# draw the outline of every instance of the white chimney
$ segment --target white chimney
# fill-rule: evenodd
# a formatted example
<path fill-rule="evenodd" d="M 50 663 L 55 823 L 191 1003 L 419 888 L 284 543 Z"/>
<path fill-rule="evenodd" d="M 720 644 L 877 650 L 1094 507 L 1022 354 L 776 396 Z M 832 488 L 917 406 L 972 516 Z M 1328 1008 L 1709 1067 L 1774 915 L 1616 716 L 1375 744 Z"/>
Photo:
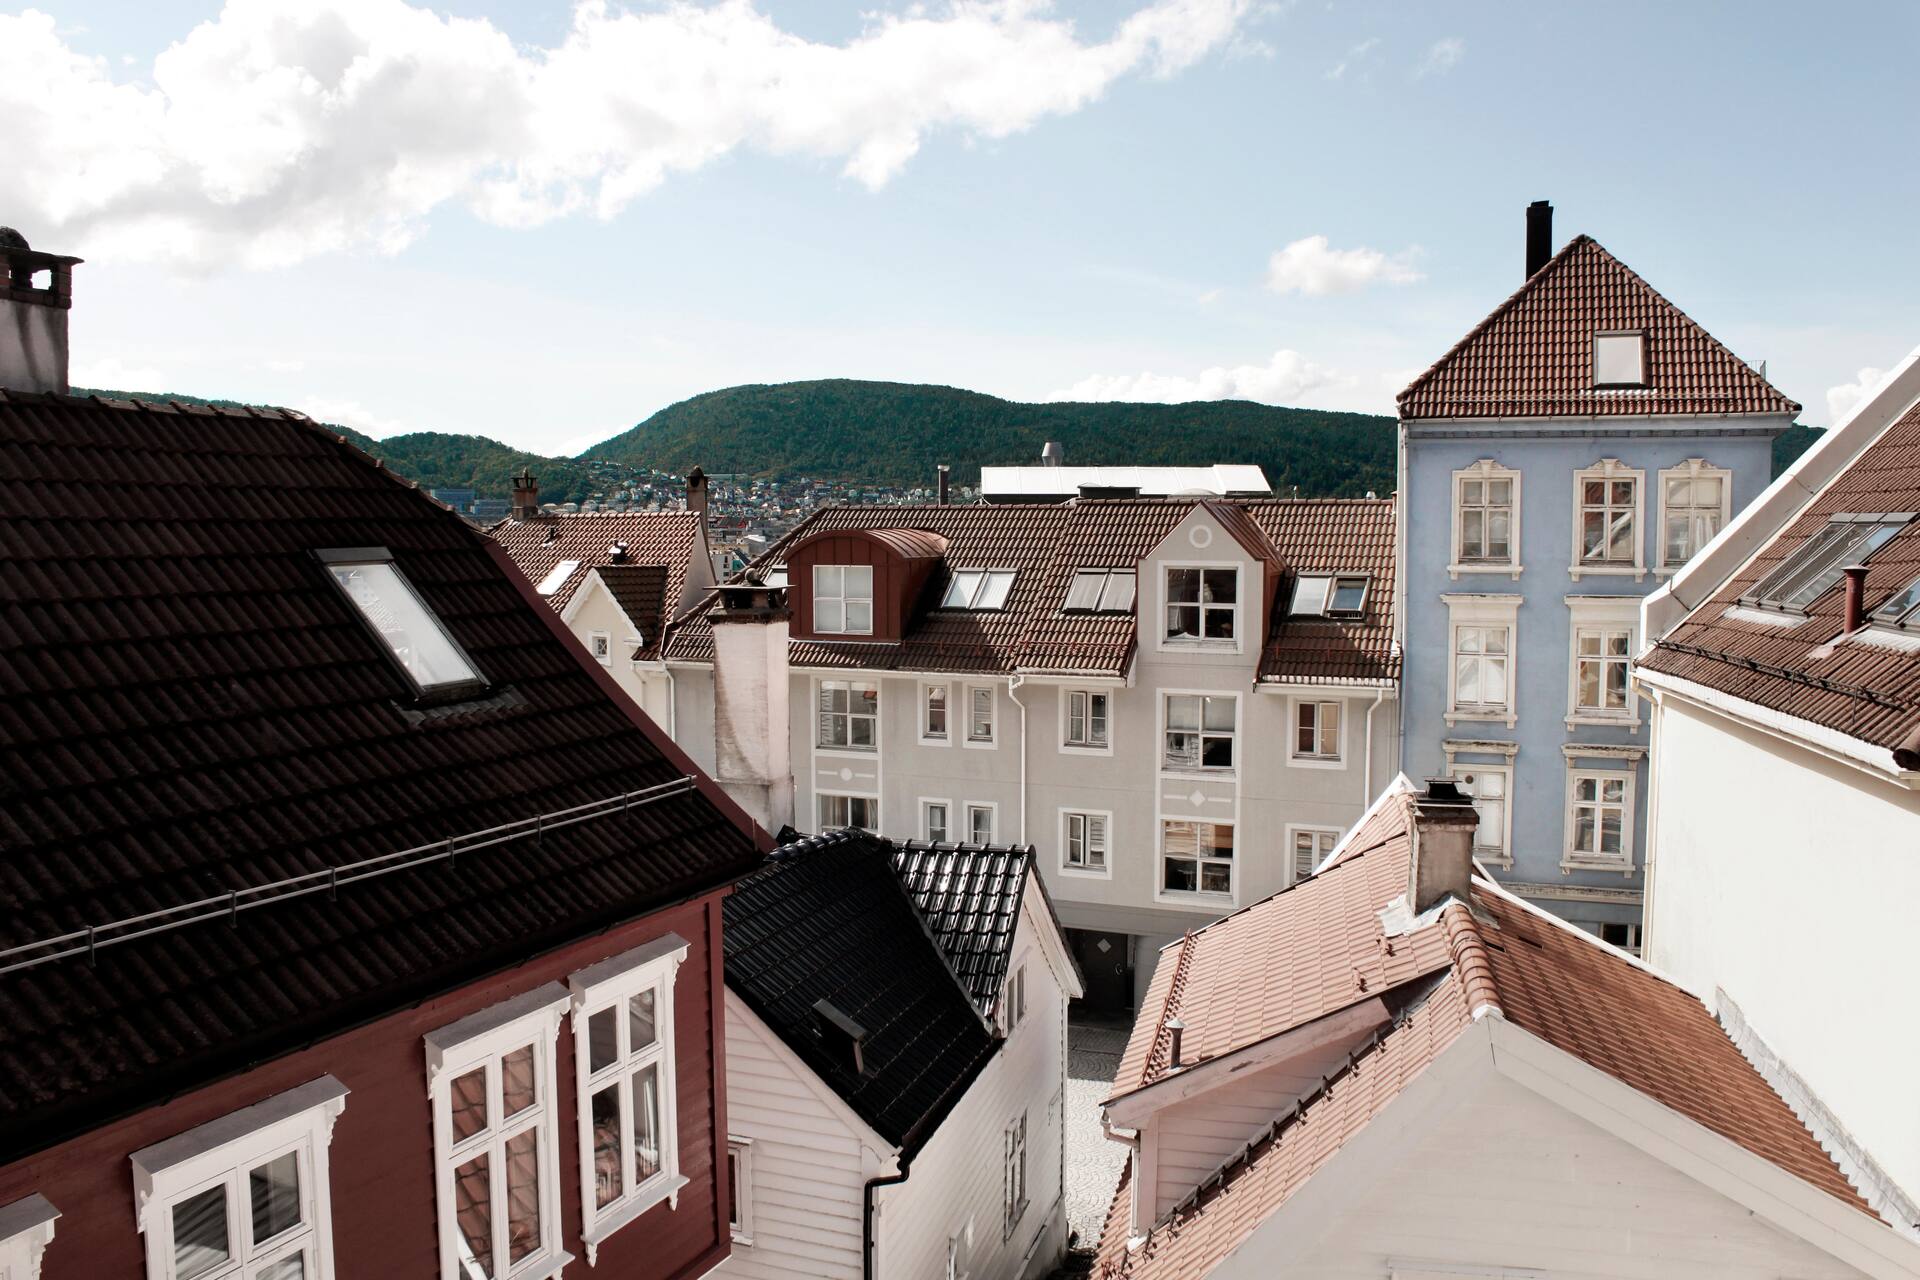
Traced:
<path fill-rule="evenodd" d="M 709 613 L 714 645 L 716 779 L 727 793 L 770 833 L 792 822 L 793 786 L 791 763 L 788 643 L 789 621 L 785 589 L 750 582 L 720 586 L 720 604 Z"/>
<path fill-rule="evenodd" d="M 1416 799 L 1408 903 L 1415 915 L 1426 911 L 1449 895 L 1468 904 L 1473 865 L 1472 848 L 1479 817 L 1470 800 L 1451 778 L 1429 779 L 1426 791 Z"/>
<path fill-rule="evenodd" d="M 5 273 L 0 278 L 0 388 L 14 391 L 65 394 L 69 392 L 69 341 L 68 318 L 71 306 L 71 268 L 82 259 L 33 251 L 24 237 L 11 228 L 0 227 L 0 255 L 5 257 Z"/>

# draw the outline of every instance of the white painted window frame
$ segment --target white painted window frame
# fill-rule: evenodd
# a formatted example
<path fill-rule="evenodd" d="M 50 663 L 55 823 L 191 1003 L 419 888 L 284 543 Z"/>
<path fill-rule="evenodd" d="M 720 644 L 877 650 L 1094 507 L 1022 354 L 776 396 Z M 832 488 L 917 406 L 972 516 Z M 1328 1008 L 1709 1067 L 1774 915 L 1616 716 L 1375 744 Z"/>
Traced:
<path fill-rule="evenodd" d="M 1633 682 L 1633 655 L 1638 651 L 1641 598 L 1637 596 L 1569 596 L 1564 598 L 1569 610 L 1566 725 L 1570 728 L 1583 725 L 1631 728 L 1636 734 L 1643 724 L 1640 701 Z M 1583 631 L 1627 632 L 1627 701 L 1625 709 L 1618 712 L 1582 707 L 1579 702 L 1580 636 Z"/>
<path fill-rule="evenodd" d="M 750 1247 L 754 1244 L 753 1161 L 753 1139 L 730 1134 L 727 1139 L 727 1156 L 731 1164 L 730 1181 L 733 1197 L 733 1211 L 729 1221 L 730 1238 L 734 1244 Z"/>
<path fill-rule="evenodd" d="M 1219 689 L 1164 688 L 1159 691 L 1156 748 L 1159 774 L 1171 776 L 1228 778 L 1236 776 L 1241 768 L 1245 736 L 1243 731 L 1244 701 L 1237 693 Z M 1232 732 L 1233 763 L 1228 766 L 1187 765 L 1173 763 L 1168 760 L 1169 702 L 1174 697 L 1222 698 L 1230 700 L 1234 707 L 1234 724 Z M 1218 730 L 1205 730 L 1205 701 L 1200 708 L 1200 758 L 1204 759 L 1206 735 L 1221 736 Z"/>
<path fill-rule="evenodd" d="M 1113 837 L 1113 815 L 1111 811 L 1089 809 L 1082 807 L 1066 807 L 1059 810 L 1059 867 L 1063 875 L 1081 878 L 1111 880 L 1113 875 L 1112 841 Z M 1082 820 L 1084 829 L 1088 831 L 1089 849 L 1091 853 L 1090 825 L 1087 820 L 1098 819 L 1104 824 L 1099 849 L 1102 865 L 1097 868 L 1089 864 L 1075 865 L 1070 860 L 1073 821 L 1077 818 Z"/>
<path fill-rule="evenodd" d="M 1289 870 L 1289 884 L 1296 883 L 1308 877 L 1333 850 L 1344 833 L 1341 828 L 1310 824 L 1288 824 L 1285 828 L 1285 847 Z M 1302 870 L 1298 861 L 1298 839 L 1304 835 L 1314 837 L 1315 853 L 1312 865 Z M 1319 848 L 1323 837 L 1332 837 L 1324 851 Z"/>
<path fill-rule="evenodd" d="M 881 749 L 884 711 L 884 697 L 881 683 L 878 679 L 816 678 L 813 683 L 811 710 L 814 747 L 817 753 L 868 758 L 876 756 Z M 847 722 L 848 744 L 833 744 L 822 741 L 824 726 L 821 720 L 828 715 L 837 716 L 843 715 Z M 821 701 L 825 693 L 837 687 L 845 687 L 848 695 L 848 710 L 844 713 L 823 711 Z M 852 745 L 854 720 L 872 719 L 873 746 Z M 874 695 L 874 711 L 871 716 L 853 711 L 855 692 L 871 688 Z"/>
<path fill-rule="evenodd" d="M 560 1272 L 573 1258 L 562 1249 L 561 1221 L 558 1083 L 555 1043 L 571 998 L 565 985 L 553 981 L 438 1029 L 425 1037 L 428 1087 L 434 1127 L 434 1163 L 442 1280 L 466 1280 L 454 1187 L 454 1171 L 482 1151 L 488 1152 L 493 1209 L 505 1209 L 505 1148 L 507 1140 L 536 1125 L 543 1131 L 536 1152 L 540 1183 L 541 1248 L 516 1267 L 501 1271 L 500 1280 L 543 1280 Z M 510 1120 L 493 1121 L 485 1130 L 456 1144 L 452 1137 L 451 1088 L 454 1081 L 477 1067 L 486 1067 L 489 1120 L 501 1113 L 503 1056 L 532 1045 L 537 1101 Z M 507 1214 L 494 1214 L 496 1265 L 507 1257 Z"/>
<path fill-rule="evenodd" d="M 1512 729 L 1517 723 L 1518 658 L 1519 654 L 1518 616 L 1525 598 L 1517 594 L 1492 593 L 1488 594 L 1444 594 L 1441 598 L 1448 608 L 1447 653 L 1447 708 L 1444 718 L 1448 725 L 1466 722 L 1498 723 Z M 1504 627 L 1507 631 L 1507 686 L 1505 707 L 1484 703 L 1463 707 L 1458 699 L 1457 676 L 1458 634 L 1463 627 Z"/>
<path fill-rule="evenodd" d="M 921 838 L 930 842 L 954 843 L 954 821 L 955 809 L 952 801 L 947 798 L 922 796 L 917 799 L 920 833 Z M 944 810 L 944 835 L 937 837 L 933 835 L 929 811 L 932 806 L 942 806 Z"/>
<path fill-rule="evenodd" d="M 1472 856 L 1490 866 L 1508 868 L 1512 866 L 1512 840 L 1514 759 L 1517 754 L 1517 745 L 1510 743 L 1482 743 L 1466 744 L 1450 742 L 1445 745 L 1447 774 L 1457 778 L 1464 774 L 1498 774 L 1504 776 L 1505 784 L 1500 841 L 1498 848 L 1478 843 L 1478 829 Z M 1504 758 L 1504 763 L 1485 763 L 1457 759 L 1460 754 L 1498 754 Z"/>
<path fill-rule="evenodd" d="M 992 750 L 998 747 L 998 729 L 1000 718 L 996 684 L 969 684 L 964 686 L 964 730 L 961 741 L 963 748 L 981 750 Z M 985 692 L 988 698 L 988 735 L 983 738 L 975 738 L 973 713 L 975 694 Z"/>
<path fill-rule="evenodd" d="M 1027 958 L 1025 954 L 1011 964 L 1002 985 L 998 1020 L 1005 1035 L 1010 1037 L 1027 1018 L 1026 991 L 1026 978 Z"/>
<path fill-rule="evenodd" d="M 980 802 L 970 801 L 965 804 L 963 809 L 965 820 L 965 843 L 974 844 L 992 844 L 997 837 L 999 830 L 999 802 Z M 974 815 L 977 810 L 988 814 L 989 838 L 986 842 L 974 839 L 975 831 Z"/>
<path fill-rule="evenodd" d="M 1166 560 L 1160 562 L 1157 577 L 1157 612 L 1154 632 L 1157 638 L 1157 648 L 1162 651 L 1185 652 L 1241 653 L 1245 651 L 1246 620 L 1249 616 L 1245 594 L 1247 575 L 1241 562 L 1236 560 Z M 1235 602 L 1230 606 L 1233 616 L 1233 634 L 1230 639 L 1210 638 L 1201 635 L 1193 637 L 1175 637 L 1167 635 L 1168 611 L 1172 606 L 1169 577 L 1174 570 L 1229 570 L 1235 577 Z M 1208 610 L 1221 610 L 1229 606 L 1202 604 L 1200 608 L 1200 628 L 1203 633 Z"/>
<path fill-rule="evenodd" d="M 1003 1242 L 1011 1238 L 1030 1203 L 1027 1181 L 1027 1115 L 1023 1109 L 1004 1129 L 1003 1194 Z"/>
<path fill-rule="evenodd" d="M 1157 816 L 1154 837 L 1155 858 L 1153 872 L 1154 898 L 1160 903 L 1210 906 L 1236 906 L 1246 875 L 1242 866 L 1245 856 L 1236 806 L 1236 816 L 1226 819 L 1196 815 L 1163 812 Z M 1231 828 L 1234 842 L 1232 856 L 1227 859 L 1196 855 L 1196 885 L 1203 880 L 1201 871 L 1205 863 L 1226 861 L 1230 869 L 1230 889 L 1225 893 L 1197 887 L 1193 890 L 1172 890 L 1165 887 L 1166 827 L 1168 823 L 1204 824 L 1213 827 L 1225 826 Z"/>
<path fill-rule="evenodd" d="M 919 741 L 922 746 L 950 747 L 955 736 L 954 725 L 955 700 L 953 696 L 954 686 L 951 682 L 923 681 L 918 684 L 917 712 Z M 944 712 L 945 722 L 943 731 L 937 736 L 930 731 L 931 696 L 936 690 L 944 695 Z"/>
<path fill-rule="evenodd" d="M 1452 472 L 1450 510 L 1451 539 L 1448 570 L 1450 578 L 1457 580 L 1464 574 L 1506 574 L 1518 581 L 1523 570 L 1521 555 L 1522 475 L 1519 470 L 1506 467 L 1490 458 L 1482 458 L 1468 467 Z M 1462 555 L 1462 535 L 1463 487 L 1466 481 L 1499 479 L 1511 481 L 1510 556 L 1506 562 L 1486 560 L 1465 561 Z"/>
<path fill-rule="evenodd" d="M 812 593 L 812 630 L 817 635 L 872 635 L 874 631 L 875 609 L 873 581 L 873 565 L 837 565 L 815 564 L 810 587 Z M 837 628 L 828 628 L 821 625 L 820 603 L 823 599 L 840 603 L 843 624 Z M 849 604 L 863 602 L 868 606 L 868 625 L 864 628 L 855 628 L 847 625 L 846 615 Z M 822 594 L 822 570 L 840 570 L 842 575 L 840 594 Z M 846 574 L 851 571 L 864 571 L 868 577 L 865 596 L 852 594 L 848 589 Z"/>
<path fill-rule="evenodd" d="M 1702 457 L 1693 457 L 1678 466 L 1657 471 L 1659 514 L 1655 559 L 1655 574 L 1666 576 L 1678 571 L 1686 562 L 1670 563 L 1667 558 L 1668 531 L 1673 509 L 1669 507 L 1667 499 L 1668 481 L 1682 479 L 1692 481 L 1709 478 L 1717 479 L 1722 487 L 1716 533 L 1726 528 L 1731 519 L 1733 476 L 1731 469 L 1715 466 Z M 1690 514 L 1703 509 L 1697 503 L 1684 508 Z"/>
<path fill-rule="evenodd" d="M 1565 797 L 1563 805 L 1563 872 L 1582 870 L 1617 871 L 1629 877 L 1634 873 L 1636 804 L 1635 771 L 1631 766 L 1626 769 L 1594 767 L 1569 758 L 1566 769 Z M 1622 852 L 1616 857 L 1576 850 L 1574 846 L 1576 825 L 1576 787 L 1579 779 L 1624 780 L 1621 809 L 1622 831 Z"/>
<path fill-rule="evenodd" d="M 1062 688 L 1059 700 L 1060 708 L 1059 749 L 1062 754 L 1109 757 L 1113 755 L 1113 718 L 1114 698 L 1111 690 L 1082 688 Z M 1086 742 L 1074 742 L 1071 733 L 1073 718 L 1072 706 L 1074 699 L 1085 699 L 1086 710 L 1082 717 L 1087 729 Z M 1097 745 L 1090 740 L 1093 720 L 1093 702 L 1096 698 L 1104 701 L 1105 709 L 1102 714 L 1105 742 Z"/>
<path fill-rule="evenodd" d="M 147 1280 L 175 1280 L 172 1209 L 179 1202 L 223 1185 L 226 1190 L 229 1262 L 196 1275 L 196 1280 L 249 1280 L 262 1268 L 302 1254 L 311 1280 L 331 1280 L 335 1273 L 330 1196 L 329 1151 L 334 1123 L 345 1107 L 348 1089 L 328 1074 L 131 1154 L 137 1229 L 145 1238 Z M 262 1244 L 251 1240 L 252 1219 L 248 1177 L 252 1170 L 291 1153 L 297 1157 L 302 1196 L 302 1225 Z M 46 1239 L 52 1236 L 50 1220 L 46 1221 Z"/>
<path fill-rule="evenodd" d="M 1623 391 L 1643 389 L 1649 386 L 1648 369 L 1647 332 L 1643 329 L 1623 330 L 1595 330 L 1590 350 L 1592 385 L 1597 390 Z M 1617 382 L 1602 382 L 1599 376 L 1601 343 L 1609 340 L 1631 340 L 1637 345 L 1640 377 L 1637 381 Z"/>
<path fill-rule="evenodd" d="M 1647 574 L 1645 526 L 1646 488 L 1644 470 L 1628 467 L 1616 458 L 1606 457 L 1573 473 L 1572 496 L 1570 578 L 1577 582 L 1584 576 L 1632 576 L 1637 581 L 1643 580 Z M 1596 480 L 1609 484 L 1623 480 L 1631 481 L 1634 487 L 1633 514 L 1633 557 L 1631 563 L 1610 561 L 1590 564 L 1582 562 L 1584 504 L 1582 491 L 1585 483 Z"/>
<path fill-rule="evenodd" d="M 816 821 L 821 831 L 849 829 L 868 831 L 877 835 L 880 830 L 880 797 L 874 794 L 816 789 L 815 812 Z M 848 823 L 829 825 L 824 812 L 823 802 L 837 799 L 851 801 L 865 801 L 871 806 L 874 823 L 868 828 L 852 823 L 851 805 L 849 805 Z"/>
<path fill-rule="evenodd" d="M 568 981 L 574 1046 L 575 1089 L 581 1182 L 582 1234 L 590 1267 L 596 1264 L 599 1244 L 663 1200 L 676 1209 L 679 1192 L 689 1181 L 679 1170 L 678 1139 L 677 1049 L 674 1018 L 676 976 L 689 951 L 688 941 L 673 933 L 570 974 Z M 632 1076 L 650 1066 L 657 1068 L 660 1100 L 659 1169 L 607 1206 L 596 1206 L 591 1098 L 613 1083 L 620 1089 L 623 1162 L 630 1161 L 634 1105 Z M 611 1066 L 595 1073 L 590 1070 L 590 1019 L 608 1008 L 616 1011 L 617 1044 L 624 1047 Z M 651 990 L 654 994 L 655 1042 L 637 1051 L 628 1042 L 627 1000 Z"/>
<path fill-rule="evenodd" d="M 612 666 L 612 641 L 610 632 L 600 630 L 589 631 L 589 652 L 601 666 Z"/>
<path fill-rule="evenodd" d="M 1345 699 L 1291 695 L 1287 698 L 1287 739 L 1286 762 L 1289 767 L 1316 769 L 1343 769 L 1347 766 L 1346 747 L 1349 718 Z M 1300 727 L 1299 718 L 1306 707 L 1315 707 L 1315 722 L 1314 735 L 1316 751 L 1303 754 L 1299 749 L 1298 736 Z M 1320 717 L 1325 708 L 1331 706 L 1336 720 L 1334 750 L 1331 754 L 1320 753 L 1317 749 L 1321 739 Z"/>
<path fill-rule="evenodd" d="M 36 1193 L 0 1207 L 0 1280 L 38 1280 L 45 1250 L 54 1238 L 56 1221 L 61 1213 L 44 1196 Z"/>

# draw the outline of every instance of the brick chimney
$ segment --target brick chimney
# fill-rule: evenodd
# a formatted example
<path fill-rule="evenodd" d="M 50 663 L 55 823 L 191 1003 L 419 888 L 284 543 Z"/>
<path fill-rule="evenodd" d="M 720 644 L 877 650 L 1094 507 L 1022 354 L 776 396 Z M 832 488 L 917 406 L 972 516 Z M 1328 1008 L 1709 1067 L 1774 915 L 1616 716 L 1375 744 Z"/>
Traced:
<path fill-rule="evenodd" d="M 0 254 L 5 260 L 5 275 L 0 277 L 0 388 L 14 391 L 65 394 L 69 393 L 69 314 L 71 307 L 71 268 L 82 259 L 33 251 L 24 236 L 11 228 L 0 226 Z"/>
<path fill-rule="evenodd" d="M 530 469 L 523 468 L 523 473 L 511 479 L 512 492 L 511 515 L 514 520 L 523 521 L 535 518 L 539 514 L 538 487 L 536 478 L 531 474 Z"/>
<path fill-rule="evenodd" d="M 718 587 L 719 603 L 709 614 L 714 646 L 716 781 L 767 830 L 776 831 L 793 820 L 788 644 L 790 621 L 785 589 L 750 580 Z"/>
<path fill-rule="evenodd" d="M 1531 203 L 1526 212 L 1526 243 L 1525 278 L 1529 279 L 1542 268 L 1553 255 L 1552 243 L 1553 237 L 1552 231 L 1553 209 L 1547 200 L 1538 200 Z"/>
<path fill-rule="evenodd" d="M 709 484 L 708 477 L 702 468 L 696 465 L 688 474 L 686 480 L 686 510 L 700 515 L 704 521 L 707 512 Z"/>
<path fill-rule="evenodd" d="M 1448 896 L 1468 903 L 1472 869 L 1472 851 L 1478 816 L 1469 797 L 1462 793 L 1452 778 L 1429 779 L 1425 792 L 1416 799 L 1408 903 L 1417 916 Z"/>

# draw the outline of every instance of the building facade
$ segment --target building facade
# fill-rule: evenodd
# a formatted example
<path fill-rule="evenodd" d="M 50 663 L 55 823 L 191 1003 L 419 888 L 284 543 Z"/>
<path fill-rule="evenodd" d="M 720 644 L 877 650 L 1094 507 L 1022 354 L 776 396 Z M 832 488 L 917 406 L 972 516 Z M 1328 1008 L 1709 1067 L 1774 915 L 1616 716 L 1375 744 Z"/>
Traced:
<path fill-rule="evenodd" d="M 1531 209 L 1527 283 L 1399 396 L 1405 694 L 1401 765 L 1412 777 L 1454 775 L 1475 795 L 1482 816 L 1477 855 L 1515 891 L 1624 946 L 1637 947 L 1641 920 L 1649 731 L 1629 674 L 1639 642 L 1638 602 L 1675 572 L 1769 482 L 1771 443 L 1799 409 L 1595 241 L 1581 236 L 1549 258 L 1550 210 Z"/>

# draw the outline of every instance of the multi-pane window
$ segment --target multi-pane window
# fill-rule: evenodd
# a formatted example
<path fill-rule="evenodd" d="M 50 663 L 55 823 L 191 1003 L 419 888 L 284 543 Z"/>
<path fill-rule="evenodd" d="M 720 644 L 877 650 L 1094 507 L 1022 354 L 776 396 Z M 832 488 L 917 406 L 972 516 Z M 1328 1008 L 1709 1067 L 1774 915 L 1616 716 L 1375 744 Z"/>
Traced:
<path fill-rule="evenodd" d="M 863 796 L 822 794 L 818 797 L 820 829 L 824 831 L 850 828 L 871 831 L 878 831 L 877 811 L 879 802 L 875 798 Z"/>
<path fill-rule="evenodd" d="M 813 631 L 819 634 L 871 634 L 873 630 L 873 570 L 871 566 L 817 565 L 814 570 Z"/>
<path fill-rule="evenodd" d="M 1474 851 L 1477 856 L 1484 856 L 1496 861 L 1505 861 L 1509 856 L 1507 848 L 1507 809 L 1511 770 L 1504 767 L 1470 766 L 1455 773 L 1455 779 L 1463 793 L 1471 797 L 1479 820 L 1474 839 Z"/>
<path fill-rule="evenodd" d="M 1065 864 L 1068 869 L 1103 872 L 1107 869 L 1108 847 L 1108 817 L 1104 814 L 1069 812 L 1064 815 Z"/>
<path fill-rule="evenodd" d="M 818 746 L 824 748 L 871 751 L 877 747 L 878 685 L 855 682 L 821 681 L 818 690 Z"/>
<path fill-rule="evenodd" d="M 1638 477 L 1631 475 L 1619 475 L 1605 471 L 1595 474 L 1583 474 L 1578 478 L 1579 564 L 1583 566 L 1633 566 L 1638 560 L 1636 517 L 1638 506 Z"/>
<path fill-rule="evenodd" d="M 1004 608 L 1016 576 L 1014 570 L 958 570 L 954 574 L 939 606 L 943 609 L 984 610 L 998 610 Z"/>
<path fill-rule="evenodd" d="M 1588 863 L 1625 863 L 1631 860 L 1631 780 L 1628 774 L 1610 771 L 1576 772 L 1570 773 L 1569 788 L 1570 803 L 1568 841 L 1568 861 Z"/>
<path fill-rule="evenodd" d="M 1167 695 L 1165 701 L 1165 740 L 1164 763 L 1167 768 L 1190 769 L 1231 769 L 1234 764 L 1236 701 L 1232 695 Z"/>
<path fill-rule="evenodd" d="M 1916 579 L 1875 611 L 1873 617 L 1876 622 L 1883 625 L 1905 629 L 1920 629 L 1920 579 Z"/>
<path fill-rule="evenodd" d="M 1028 1206 L 1026 1154 L 1027 1156 L 1027 1120 L 1024 1112 L 1006 1127 L 1004 1136 L 1003 1217 L 1003 1239 L 1010 1236 Z"/>
<path fill-rule="evenodd" d="M 1166 573 L 1166 638 L 1170 640 L 1199 640 L 1232 641 L 1236 634 L 1238 568 L 1167 568 Z"/>
<path fill-rule="evenodd" d="M 1603 923 L 1600 930 L 1602 940 L 1631 954 L 1637 956 L 1641 954 L 1641 944 L 1642 928 L 1637 924 L 1613 923 Z"/>
<path fill-rule="evenodd" d="M 1102 692 L 1071 690 L 1066 693 L 1066 707 L 1065 746 L 1090 749 L 1104 749 L 1108 746 L 1109 694 Z"/>
<path fill-rule="evenodd" d="M 971 804 L 967 806 L 968 836 L 970 842 L 979 845 L 991 844 L 994 836 L 994 806 L 979 804 Z"/>
<path fill-rule="evenodd" d="M 345 1105 L 347 1089 L 327 1076 L 132 1154 L 139 1227 L 145 1237 L 149 1280 L 328 1280 L 334 1273 L 328 1181 L 327 1147 L 334 1119 Z M 0 1272 L 6 1271 L 7 1255 L 0 1248 Z"/>
<path fill-rule="evenodd" d="M 969 688 L 968 725 L 968 743 L 991 744 L 995 739 L 994 712 L 995 692 L 992 686 L 977 686 Z"/>
<path fill-rule="evenodd" d="M 1458 556 L 1461 563 L 1509 565 L 1514 557 L 1514 497 L 1515 481 L 1512 475 L 1481 470 L 1461 474 L 1457 480 L 1456 508 Z"/>
<path fill-rule="evenodd" d="M 1006 1033 L 1010 1035 L 1025 1018 L 1027 1010 L 1026 1003 L 1026 965 L 1023 961 L 1013 967 L 1002 984 L 1000 1010 Z"/>
<path fill-rule="evenodd" d="M 1745 604 L 1800 612 L 1837 583 L 1847 565 L 1864 562 L 1912 519 L 1911 513 L 1863 515 L 1852 514 L 1833 516 L 1825 527 L 1806 539 L 1797 549 L 1741 598 Z"/>
<path fill-rule="evenodd" d="M 1510 627 L 1493 625 L 1462 624 L 1454 627 L 1454 685 L 1453 706 L 1456 711 L 1494 711 L 1505 713 L 1510 702 Z"/>
<path fill-rule="evenodd" d="M 365 552 L 324 551 L 319 553 L 339 589 L 355 607 L 365 624 L 377 634 L 411 683 L 422 693 L 481 683 L 482 678 L 467 656 L 390 558 L 373 559 Z"/>
<path fill-rule="evenodd" d="M 1131 613 L 1134 606 L 1136 586 L 1136 571 L 1132 569 L 1081 569 L 1074 572 L 1063 609 L 1066 613 Z"/>
<path fill-rule="evenodd" d="M 1610 716 L 1626 716 L 1629 712 L 1630 697 L 1629 684 L 1632 638 L 1632 628 L 1616 626 L 1578 627 L 1575 634 L 1575 707 L 1578 714 Z"/>
<path fill-rule="evenodd" d="M 1730 505 L 1731 478 L 1729 472 L 1706 466 L 1701 459 L 1692 459 L 1686 466 L 1661 473 L 1661 565 L 1668 569 L 1677 569 L 1689 561 L 1723 527 Z"/>
<path fill-rule="evenodd" d="M 949 687 L 945 685 L 929 685 L 924 688 L 923 697 L 921 737 L 927 741 L 945 743 L 949 738 L 948 722 L 949 716 Z"/>
<path fill-rule="evenodd" d="M 673 1038 L 673 983 L 688 945 L 674 934 L 573 975 L 576 1071 L 582 1120 L 583 1199 L 590 1241 L 630 1219 L 634 1210 L 666 1196 L 677 1174 Z"/>
<path fill-rule="evenodd" d="M 1295 720 L 1292 753 L 1295 758 L 1337 761 L 1341 753 L 1340 703 L 1335 701 L 1300 700 L 1295 705 Z"/>
<path fill-rule="evenodd" d="M 1341 832 L 1335 829 L 1322 829 L 1300 828 L 1293 832 L 1293 876 L 1296 881 L 1311 876 L 1319 865 L 1331 854 L 1338 843 Z"/>
<path fill-rule="evenodd" d="M 1162 821 L 1162 890 L 1171 893 L 1202 893 L 1228 895 L 1232 893 L 1234 830 L 1232 824 L 1170 819 Z"/>
<path fill-rule="evenodd" d="M 1324 575 L 1304 574 L 1297 577 L 1288 613 L 1295 616 L 1355 616 L 1363 611 L 1369 579 L 1364 575 Z"/>
<path fill-rule="evenodd" d="M 939 801 L 929 800 L 922 803 L 922 820 L 924 838 L 931 842 L 940 843 L 946 842 L 951 838 L 950 827 L 950 807 L 947 801 Z"/>

